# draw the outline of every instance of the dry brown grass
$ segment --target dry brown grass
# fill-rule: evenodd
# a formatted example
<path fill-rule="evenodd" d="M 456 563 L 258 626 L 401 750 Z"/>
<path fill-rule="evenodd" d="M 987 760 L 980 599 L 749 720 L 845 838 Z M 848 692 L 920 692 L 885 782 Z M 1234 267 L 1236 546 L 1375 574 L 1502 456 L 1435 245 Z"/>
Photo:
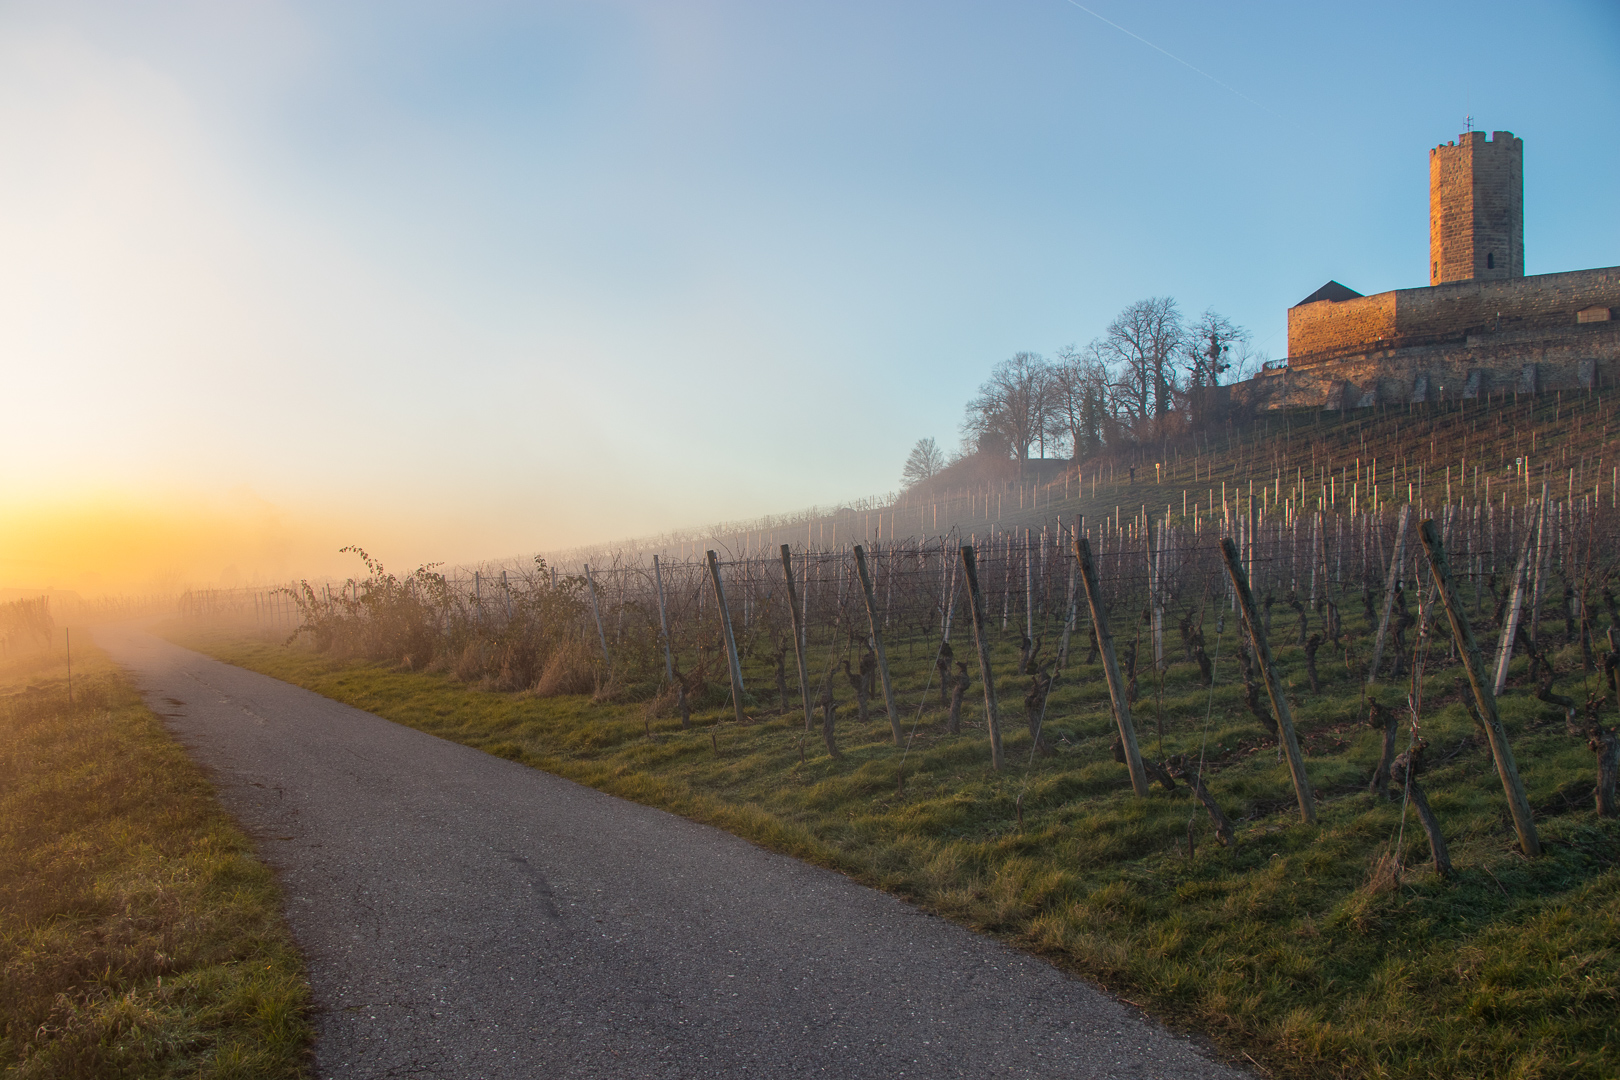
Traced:
<path fill-rule="evenodd" d="M 583 643 L 565 639 L 553 649 L 542 664 L 540 675 L 534 687 L 534 693 L 542 698 L 568 694 L 593 693 L 598 689 L 594 659 L 589 649 Z"/>
<path fill-rule="evenodd" d="M 1398 889 L 1402 881 L 1404 866 L 1398 853 L 1391 848 L 1386 848 L 1378 854 L 1371 864 L 1366 890 L 1369 894 L 1375 896 Z"/>
<path fill-rule="evenodd" d="M 476 682 L 482 679 L 484 674 L 486 644 L 481 640 L 474 640 L 466 644 L 451 667 L 451 675 L 462 682 Z"/>
<path fill-rule="evenodd" d="M 75 648 L 75 704 L 68 704 L 60 657 L 38 655 L 0 665 L 0 858 L 0 1068 L 20 1077 L 302 1076 L 311 1034 L 303 966 L 279 914 L 279 893 L 270 874 L 217 803 L 206 781 L 118 673 L 99 654 Z"/>

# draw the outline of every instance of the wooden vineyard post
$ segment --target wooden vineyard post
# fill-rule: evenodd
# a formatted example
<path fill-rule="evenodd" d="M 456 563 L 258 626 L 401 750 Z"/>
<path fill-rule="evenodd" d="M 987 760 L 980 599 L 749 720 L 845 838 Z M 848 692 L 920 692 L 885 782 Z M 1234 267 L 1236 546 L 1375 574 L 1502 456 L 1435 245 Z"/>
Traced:
<path fill-rule="evenodd" d="M 1497 653 L 1492 690 L 1494 695 L 1500 695 L 1504 689 L 1513 652 L 1514 641 L 1521 616 L 1527 567 L 1533 541 L 1533 534 L 1526 534 L 1524 547 L 1515 568 L 1513 587 Z"/>
<path fill-rule="evenodd" d="M 861 545 L 853 545 L 853 551 L 857 572 L 869 618 L 869 624 L 888 716 L 896 746 L 902 742 L 903 732 L 895 700 L 880 629 L 881 619 L 870 580 L 864 551 Z"/>
<path fill-rule="evenodd" d="M 1255 580 L 1255 566 L 1258 541 L 1258 524 L 1257 501 L 1253 494 L 1253 485 L 1251 480 L 1248 506 L 1246 542 L 1247 556 L 1247 579 L 1251 582 Z"/>
<path fill-rule="evenodd" d="M 1317 598 L 1317 574 L 1321 534 L 1321 511 L 1317 511 L 1312 516 L 1311 558 L 1309 580 L 1309 598 L 1308 605 L 1312 610 L 1316 610 Z M 1326 583 L 1324 574 L 1324 588 Z"/>
<path fill-rule="evenodd" d="M 1386 589 L 1379 623 L 1368 668 L 1367 684 L 1372 686 L 1376 682 L 1383 649 L 1394 601 L 1394 592 L 1404 554 L 1404 545 L 1411 509 L 1409 505 L 1402 507 L 1399 519 L 1396 539 L 1386 581 Z"/>
<path fill-rule="evenodd" d="M 1026 627 L 1025 636 L 1033 642 L 1035 634 L 1034 619 L 1033 556 L 1031 548 L 1032 540 L 1031 530 L 1026 527 L 1024 540 Z"/>
<path fill-rule="evenodd" d="M 706 552 L 708 566 L 711 573 L 721 624 L 726 645 L 735 716 L 739 724 L 746 723 L 742 700 L 744 686 L 740 663 L 717 559 L 716 552 L 711 549 Z"/>
<path fill-rule="evenodd" d="M 655 553 L 652 558 L 659 607 L 660 629 L 666 666 L 666 684 L 673 684 L 674 678 L 672 656 L 667 620 L 665 592 L 661 576 L 659 556 Z"/>
<path fill-rule="evenodd" d="M 1303 821 L 1314 824 L 1316 817 L 1314 797 L 1293 726 L 1284 688 L 1277 674 L 1267 638 L 1236 548 L 1229 537 L 1221 540 L 1221 552 L 1234 588 L 1243 620 L 1249 631 L 1251 642 L 1272 702 L 1280 736 L 1287 759 Z"/>
<path fill-rule="evenodd" d="M 1482 655 L 1460 602 L 1453 596 L 1445 550 L 1432 520 L 1425 520 L 1420 527 L 1420 536 L 1429 558 L 1432 576 L 1446 610 L 1493 754 L 1523 853 L 1529 857 L 1540 856 L 1541 850 L 1527 799 L 1506 734 L 1501 724 L 1496 701 Z"/>
<path fill-rule="evenodd" d="M 805 718 L 805 731 L 809 731 L 812 725 L 812 707 L 808 684 L 808 678 L 803 629 L 803 619 L 793 575 L 790 544 L 782 544 L 780 548 L 781 559 L 785 574 L 794 640 L 795 653 Z"/>
<path fill-rule="evenodd" d="M 1093 627 L 1134 792 L 1138 797 L 1145 797 L 1150 789 L 1133 726 L 1127 692 L 1118 666 L 1088 540 L 1078 535 L 1074 547 Z"/>
<path fill-rule="evenodd" d="M 597 592 L 589 565 L 585 564 L 584 569 L 593 616 L 605 662 L 608 668 L 609 680 L 612 678 L 613 666 L 600 613 Z M 475 588 L 477 584 L 477 578 L 475 574 Z"/>
<path fill-rule="evenodd" d="M 1058 656 L 1060 670 L 1065 669 L 1068 662 L 1070 638 L 1076 623 L 1077 583 L 1077 561 L 1071 561 L 1069 567 L 1066 615 L 1063 634 Z M 1074 534 L 1077 538 L 1080 534 L 1083 518 L 1080 514 L 1075 516 Z M 1061 530 L 1057 541 L 1061 546 Z"/>
<path fill-rule="evenodd" d="M 1010 608 L 1010 598 L 1013 586 L 1013 573 L 1015 564 L 1014 543 L 1017 529 L 1010 531 L 1002 530 L 1003 550 L 1003 609 L 1001 615 L 1001 631 L 1005 632 L 1008 627 Z M 993 547 L 994 535 L 991 539 Z"/>
<path fill-rule="evenodd" d="M 1161 576 L 1162 572 L 1162 549 L 1164 538 L 1161 528 L 1154 521 L 1145 521 L 1148 558 L 1148 573 L 1150 604 L 1152 645 L 1154 654 L 1154 669 L 1161 672 L 1165 666 L 1163 644 L 1163 609 Z"/>
<path fill-rule="evenodd" d="M 993 768 L 1000 771 L 1003 757 L 993 676 L 985 627 L 985 612 L 977 574 L 975 548 L 965 544 L 961 549 L 962 564 L 967 585 L 976 647 L 984 692 L 987 728 L 990 736 Z"/>
<path fill-rule="evenodd" d="M 1531 581 L 1530 638 L 1539 648 L 1542 644 L 1539 632 L 1539 622 L 1545 572 L 1547 503 L 1548 499 L 1548 485 L 1544 479 L 1535 528 L 1535 561 Z"/>

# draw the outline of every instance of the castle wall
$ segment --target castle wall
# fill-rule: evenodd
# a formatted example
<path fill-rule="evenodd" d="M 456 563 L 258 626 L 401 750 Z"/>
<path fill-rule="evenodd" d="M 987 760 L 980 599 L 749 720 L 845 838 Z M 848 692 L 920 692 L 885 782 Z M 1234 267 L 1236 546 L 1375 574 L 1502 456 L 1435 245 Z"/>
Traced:
<path fill-rule="evenodd" d="M 1339 302 L 1321 301 L 1292 308 L 1288 312 L 1289 367 L 1298 370 L 1378 350 L 1464 342 L 1469 337 L 1533 330 L 1557 332 L 1579 326 L 1577 313 L 1594 308 L 1607 309 L 1620 318 L 1620 266 L 1503 280 L 1467 281 L 1432 287 L 1394 291 Z"/>
<path fill-rule="evenodd" d="M 1329 299 L 1288 309 L 1288 352 L 1290 357 L 1321 355 L 1325 357 L 1340 354 L 1350 349 L 1363 349 L 1370 343 L 1393 340 L 1397 333 L 1397 294 L 1392 291 L 1371 296 L 1336 302 Z"/>
<path fill-rule="evenodd" d="M 1470 400 L 1499 394 L 1589 390 L 1620 386 L 1620 320 L 1576 324 L 1572 313 L 1569 324 L 1561 329 L 1527 328 L 1469 335 L 1462 340 L 1428 345 L 1374 349 L 1326 363 L 1271 371 L 1229 388 L 1232 404 L 1255 411 L 1285 408 L 1343 409 L 1419 401 Z"/>
<path fill-rule="evenodd" d="M 1437 287 L 1396 291 L 1396 339 L 1416 344 L 1426 340 L 1453 338 L 1471 333 L 1507 331 L 1543 327 L 1548 328 L 1577 325 L 1577 312 L 1592 306 L 1620 307 L 1620 266 L 1504 280 L 1472 281 Z"/>

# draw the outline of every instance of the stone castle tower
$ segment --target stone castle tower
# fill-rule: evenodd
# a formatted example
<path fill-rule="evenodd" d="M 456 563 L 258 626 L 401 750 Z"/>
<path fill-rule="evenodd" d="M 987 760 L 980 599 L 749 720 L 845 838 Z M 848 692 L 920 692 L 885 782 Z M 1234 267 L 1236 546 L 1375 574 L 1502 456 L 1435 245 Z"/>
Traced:
<path fill-rule="evenodd" d="M 1523 245 L 1523 142 L 1510 132 L 1470 132 L 1431 150 L 1431 285 L 1364 295 L 1332 280 L 1288 310 L 1288 359 L 1229 389 L 1229 400 L 1248 409 L 1310 408 L 1340 410 L 1376 405 L 1476 400 L 1552 390 L 1589 391 L 1620 384 L 1620 266 L 1525 276 Z"/>
<path fill-rule="evenodd" d="M 1523 278 L 1523 142 L 1509 132 L 1495 131 L 1489 141 L 1482 131 L 1470 131 L 1430 151 L 1431 249 L 1431 285 L 1466 281 Z"/>

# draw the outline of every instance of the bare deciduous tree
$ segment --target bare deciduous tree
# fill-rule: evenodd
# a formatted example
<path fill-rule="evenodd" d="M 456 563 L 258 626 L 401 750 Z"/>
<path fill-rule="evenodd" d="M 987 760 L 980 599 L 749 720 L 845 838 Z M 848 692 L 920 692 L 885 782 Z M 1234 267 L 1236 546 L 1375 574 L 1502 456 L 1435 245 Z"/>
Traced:
<path fill-rule="evenodd" d="M 1099 343 L 1100 353 L 1107 363 L 1116 369 L 1118 402 L 1124 412 L 1140 425 L 1157 420 L 1170 412 L 1177 385 L 1176 360 L 1184 335 L 1178 307 L 1172 297 L 1153 297 L 1130 304 L 1112 322 Z"/>
<path fill-rule="evenodd" d="M 1053 367 L 1054 397 L 1053 428 L 1067 444 L 1075 460 L 1098 453 L 1105 442 L 1105 431 L 1111 411 L 1109 375 L 1100 355 L 1098 342 L 1093 342 L 1080 351 L 1069 346 L 1059 351 L 1059 363 Z"/>
<path fill-rule="evenodd" d="M 1193 388 L 1220 385 L 1220 376 L 1232 367 L 1232 351 L 1235 345 L 1247 344 L 1249 333 L 1210 308 L 1197 318 L 1186 330 L 1183 346 L 1187 365 L 1189 386 Z"/>
<path fill-rule="evenodd" d="M 1239 382 L 1251 377 L 1271 365 L 1269 351 L 1252 346 L 1246 336 L 1233 343 L 1228 362 L 1229 382 Z"/>
<path fill-rule="evenodd" d="M 1031 447 L 1039 443 L 1044 450 L 1044 440 L 1051 427 L 1050 420 L 1054 404 L 1054 388 L 1051 368 L 1039 354 L 1020 352 L 997 366 L 975 400 L 968 405 L 964 429 L 981 447 L 998 442 L 1006 444 L 1022 469 L 1029 459 Z"/>
<path fill-rule="evenodd" d="M 944 456 L 932 436 L 918 440 L 910 453 L 903 469 L 902 481 L 908 487 L 930 479 L 944 468 L 946 463 Z"/>

